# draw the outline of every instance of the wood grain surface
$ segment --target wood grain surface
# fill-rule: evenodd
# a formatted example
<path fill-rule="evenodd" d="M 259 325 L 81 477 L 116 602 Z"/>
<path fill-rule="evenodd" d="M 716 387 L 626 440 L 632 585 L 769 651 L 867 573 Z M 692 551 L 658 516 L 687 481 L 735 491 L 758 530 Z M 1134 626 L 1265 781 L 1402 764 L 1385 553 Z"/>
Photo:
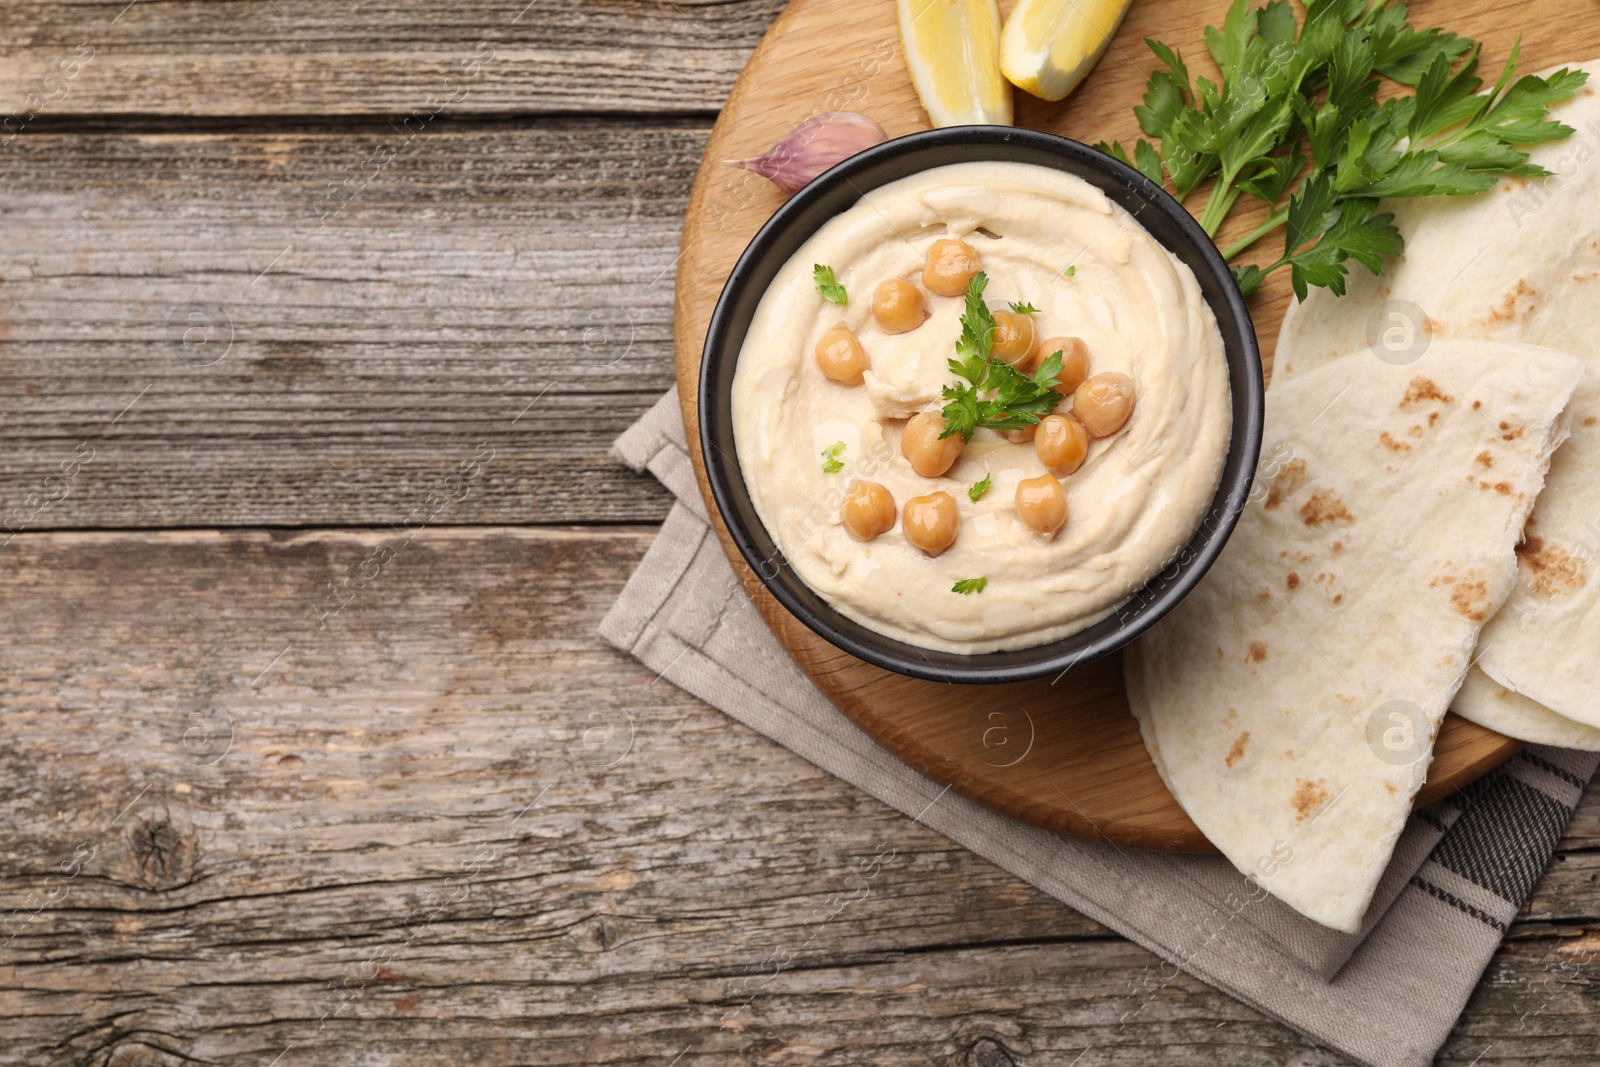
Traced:
<path fill-rule="evenodd" d="M 781 0 L 482 0 L 433 5 L 391 0 L 355 4 L 297 0 L 92 0 L 67 4 L 14 0 L 0 26 L 0 95 L 8 109 L 35 93 L 58 115 L 403 116 L 444 97 L 455 114 L 673 113 L 714 111 L 721 105 L 754 44 L 783 5 Z"/>
<path fill-rule="evenodd" d="M 1196 852 L 1213 848 L 1170 796 L 1148 756 L 1123 692 L 1120 654 L 1074 669 L 1064 677 L 1002 686 L 960 687 L 905 678 L 861 662 L 814 633 L 774 600 L 740 557 L 718 515 L 715 523 L 722 545 L 767 623 L 824 692 L 877 741 L 919 770 L 1004 813 L 1069 835 L 1131 847 Z M 774 186 L 723 161 L 757 155 L 810 115 L 845 107 L 871 115 L 893 137 L 929 127 L 900 54 L 893 4 L 861 5 L 853 0 L 793 0 L 753 55 L 712 131 L 688 207 L 682 242 L 675 320 L 676 368 L 688 439 L 698 442 L 697 383 L 706 329 L 719 292 L 740 252 L 783 199 Z M 1216 77 L 1203 48 L 1204 29 L 1221 14 L 1206 4 L 1147 2 L 1133 6 L 1094 74 L 1064 104 L 1048 105 L 1018 92 L 1017 124 L 1049 130 L 1085 142 L 1120 141 L 1130 146 L 1141 134 L 1130 108 L 1140 100 L 1151 64 L 1142 40 L 1156 36 L 1180 49 L 1197 71 Z M 1514 753 L 1520 744 L 1453 715 L 1446 715 L 1419 802 L 1424 804 L 1478 777 Z M 1572 55 L 1575 39 L 1600 52 L 1600 22 L 1590 22 L 1574 34 L 1547 28 L 1525 40 L 1524 62 L 1530 70 Z M 1283 271 L 1270 279 L 1251 304 L 1268 374 L 1279 326 L 1292 293 Z M 1417 19 L 1441 18 L 1475 33 L 1493 33 L 1494 21 L 1472 2 L 1417 7 Z M 1222 231 L 1221 244 L 1254 228 L 1265 215 L 1266 205 L 1252 200 Z M 986 743 L 993 736 L 1028 740 L 1025 761 Z M 690 447 L 709 512 L 717 515 L 697 447 Z M 1208 191 L 1194 193 L 1194 211 Z"/>
<path fill-rule="evenodd" d="M 490 435 L 507 446 L 472 503 L 452 509 L 452 522 L 660 520 L 667 494 L 606 458 L 609 441 L 671 385 L 670 325 L 673 266 L 689 177 L 705 143 L 703 120 L 557 120 L 528 124 L 434 125 L 407 142 L 384 122 L 286 131 L 24 134 L 7 146 L 0 224 L 11 241 L 0 276 L 0 501 L 25 500 L 80 440 L 95 440 L 99 454 L 66 495 L 27 520 L 27 528 L 385 522 L 411 508 L 439 476 L 438 458 L 464 440 Z"/>
<path fill-rule="evenodd" d="M 316 7 L 323 38 L 390 64 L 339 94 L 318 86 L 300 37 L 261 30 L 272 4 L 140 1 L 114 26 L 155 26 L 103 84 L 102 115 L 43 114 L 0 149 L 6 241 L 0 260 L 0 507 L 32 516 L 0 552 L 0 1064 L 19 1067 L 731 1064 L 1322 1067 L 1346 1062 L 1167 964 L 751 732 L 603 645 L 594 628 L 653 538 L 666 494 L 603 459 L 613 432 L 670 382 L 668 330 L 677 223 L 714 109 L 776 5 L 615 3 L 529 9 L 549 49 L 597 52 L 641 72 L 712 17 L 752 28 L 663 62 L 641 103 L 568 66 L 504 118 L 444 117 L 348 208 L 347 222 L 294 273 L 259 275 L 303 230 L 331 167 L 365 160 L 404 108 L 385 111 L 453 31 L 485 9 L 395 3 Z M 1593 787 L 1440 1058 L 1449 1067 L 1589 1066 L 1600 1034 L 1600 788 Z M 612 368 L 588 367 L 583 336 L 528 293 L 519 319 L 474 220 L 502 219 L 504 232 L 562 252 L 565 289 L 590 302 L 611 286 L 650 333 Z M 161 334 L 170 287 L 193 280 L 216 302 L 246 301 L 273 345 L 201 368 L 178 364 L 211 334 Z M 96 32 L 122 4 L 17 4 L 0 19 L 0 80 L 25 59 Z M 481 442 L 496 450 L 459 499 L 409 539 L 396 529 Z M 867 894 L 830 916 L 828 899 L 863 858 L 886 857 Z M 496 329 L 431 344 L 462 307 L 488 312 Z M 43 482 L 84 442 L 97 449 L 57 500 Z M 236 56 L 197 81 L 180 57 Z M 549 401 L 560 401 L 561 427 L 521 429 Z M 452 206 L 441 172 L 468 190 L 471 211 Z M 624 233 L 635 252 L 612 252 L 589 233 Z M 503 436 L 502 423 L 548 385 L 545 397 Z M 647 115 L 665 98 L 684 100 L 685 116 Z M 251 387 L 297 417 L 291 427 Z M 0 114 L 25 103 L 8 88 Z"/>
<path fill-rule="evenodd" d="M 594 627 L 655 534 L 652 528 L 444 528 L 423 530 L 334 616 L 319 602 L 329 578 L 395 538 L 364 530 L 29 534 L 7 547 L 0 592 L 8 620 L 3 798 L 2 1064 L 339 1064 L 666 1064 L 688 1048 L 681 1063 L 992 1064 L 1084 1064 L 1340 1064 L 1202 983 L 1170 976 L 1159 960 L 697 702 L 594 638 Z M 1600 793 L 1592 789 L 1552 869 L 1499 957 L 1443 1062 L 1466 1066 L 1498 1036 L 1506 1045 L 1481 1063 L 1588 1064 L 1595 1038 L 1592 918 L 1600 863 Z M 829 898 L 870 857 L 885 857 L 866 893 L 835 913 Z M 1160 992 L 1129 1021 L 1120 1023 L 1156 976 Z M 771 954 L 793 949 L 793 965 L 774 969 Z"/>

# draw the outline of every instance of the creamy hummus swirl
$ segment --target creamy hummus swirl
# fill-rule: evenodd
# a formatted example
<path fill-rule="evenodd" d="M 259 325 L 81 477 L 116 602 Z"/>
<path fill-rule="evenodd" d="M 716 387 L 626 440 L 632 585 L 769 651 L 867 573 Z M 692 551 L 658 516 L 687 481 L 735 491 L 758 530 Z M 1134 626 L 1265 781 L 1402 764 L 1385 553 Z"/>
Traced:
<path fill-rule="evenodd" d="M 1125 211 L 1078 177 L 1030 164 L 981 162 L 942 166 L 879 188 L 822 227 L 781 270 L 765 293 L 741 349 L 731 395 L 738 460 L 757 512 L 798 575 L 839 611 L 875 631 L 923 647 L 960 653 L 1016 649 L 1059 639 L 1099 621 L 1138 590 L 1190 540 L 1217 487 L 1231 432 L 1229 385 L 1221 335 L 1192 273 Z M 1127 426 L 1110 438 L 1092 441 L 1083 467 L 1062 479 L 1069 505 L 1068 521 L 1054 538 L 1043 538 L 1017 520 L 1016 483 L 1045 472 L 1031 446 L 980 428 L 945 477 L 916 475 L 898 448 L 906 417 L 941 407 L 940 389 L 956 380 L 946 365 L 961 331 L 962 300 L 925 293 L 931 317 L 911 332 L 889 335 L 874 324 L 870 299 L 877 283 L 894 277 L 920 284 L 925 251 L 945 236 L 966 240 L 981 257 L 992 308 L 1013 301 L 1032 304 L 1038 337 L 1077 336 L 1087 342 L 1091 373 L 1120 372 L 1133 378 L 1137 403 Z M 884 484 L 897 502 L 942 490 L 957 500 L 961 522 L 954 546 L 932 559 L 907 542 L 899 525 L 869 543 L 856 542 L 839 523 L 846 486 L 855 478 Z M 862 386 L 845 387 L 822 376 L 812 351 L 822 334 L 841 320 L 855 333 L 871 361 Z M 830 265 L 850 295 L 847 307 L 825 302 L 812 285 L 813 264 Z M 842 471 L 825 473 L 821 452 L 839 441 Z M 956 594 L 951 585 L 976 576 L 988 579 L 982 593 Z M 967 490 L 987 475 L 993 486 L 974 504 Z"/>

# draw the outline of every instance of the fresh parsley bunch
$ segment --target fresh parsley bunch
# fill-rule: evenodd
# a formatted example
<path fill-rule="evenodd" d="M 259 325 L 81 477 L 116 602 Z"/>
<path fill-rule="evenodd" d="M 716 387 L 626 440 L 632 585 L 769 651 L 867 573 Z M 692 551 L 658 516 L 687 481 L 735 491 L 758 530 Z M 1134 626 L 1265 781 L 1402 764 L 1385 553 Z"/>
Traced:
<path fill-rule="evenodd" d="M 1403 240 L 1379 202 L 1385 198 L 1466 195 L 1486 191 L 1502 176 L 1548 176 L 1548 170 L 1528 162 L 1531 146 L 1571 136 L 1572 128 L 1548 118 L 1548 108 L 1572 97 L 1588 78 L 1583 71 L 1560 70 L 1546 78 L 1514 75 L 1520 49 L 1515 50 L 1490 92 L 1480 95 L 1477 42 L 1440 29 L 1419 30 L 1409 24 L 1406 4 L 1375 0 L 1308 0 L 1302 24 L 1286 0 L 1273 0 L 1259 8 L 1234 0 L 1221 27 L 1207 27 L 1205 45 L 1222 74 L 1222 85 L 1191 76 L 1177 50 L 1156 40 L 1145 41 L 1163 66 L 1149 77 L 1143 104 L 1134 109 L 1143 133 L 1159 142 L 1136 141 L 1132 159 L 1120 144 L 1098 146 L 1160 183 L 1165 175 L 1180 201 L 1209 179 L 1213 184 L 1198 221 L 1213 236 L 1242 194 L 1272 205 L 1265 222 L 1222 253 L 1230 261 L 1280 227 L 1285 230 L 1283 254 L 1267 265 L 1235 265 L 1234 275 L 1245 294 L 1254 292 L 1268 274 L 1287 266 L 1296 295 L 1303 300 L 1310 286 L 1324 286 L 1343 296 L 1350 259 L 1382 275 L 1386 258 L 1403 250 Z M 1380 76 L 1415 90 L 1379 104 Z"/>
<path fill-rule="evenodd" d="M 996 323 L 983 297 L 989 279 L 983 271 L 970 278 L 965 293 L 965 308 L 961 317 L 962 334 L 956 345 L 957 357 L 948 361 L 949 368 L 961 381 L 944 387 L 942 394 L 946 402 L 942 410 L 945 424 L 940 440 L 959 433 L 965 443 L 970 441 L 977 427 L 1014 431 L 1033 425 L 1054 409 L 1062 397 L 1052 389 L 1059 379 L 1063 354 L 1054 352 L 1030 375 L 991 355 Z"/>

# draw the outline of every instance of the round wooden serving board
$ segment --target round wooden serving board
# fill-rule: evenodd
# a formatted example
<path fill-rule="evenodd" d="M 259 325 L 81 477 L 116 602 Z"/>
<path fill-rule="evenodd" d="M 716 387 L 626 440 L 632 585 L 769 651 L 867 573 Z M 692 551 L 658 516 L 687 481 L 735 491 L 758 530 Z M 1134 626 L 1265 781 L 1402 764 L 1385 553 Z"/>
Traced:
<path fill-rule="evenodd" d="M 876 741 L 929 777 L 1008 815 L 1074 836 L 1145 849 L 1208 852 L 1212 848 L 1168 793 L 1148 757 L 1125 699 L 1120 655 L 1077 668 L 1061 681 L 991 686 L 956 686 L 913 680 L 867 665 L 817 637 L 766 594 L 716 520 L 721 543 L 768 625 L 816 684 Z M 891 137 L 929 128 L 902 61 L 893 0 L 792 0 L 758 47 L 737 81 L 711 135 L 688 206 L 677 274 L 675 329 L 676 372 L 690 447 L 709 510 L 715 516 L 699 455 L 696 395 L 702 345 L 713 306 L 737 256 L 784 196 L 761 177 L 726 165 L 727 160 L 758 156 L 805 118 L 833 110 L 861 111 L 881 124 Z M 1202 44 L 1204 25 L 1222 21 L 1226 1 L 1137 0 L 1103 61 L 1073 96 L 1051 105 L 1018 92 L 1016 122 L 1091 143 L 1139 136 L 1131 109 L 1140 99 L 1153 59 L 1141 41 L 1149 36 L 1177 45 L 1195 72 L 1215 78 Z M 1414 23 L 1445 26 L 1483 41 L 1491 81 L 1519 33 L 1523 35 L 1524 71 L 1600 54 L 1600 21 L 1588 16 L 1589 0 L 1551 2 L 1529 21 L 1526 5 L 1498 0 L 1422 0 L 1410 6 Z M 1431 802 L 1481 775 L 1514 753 L 1520 744 L 1450 714 L 1444 723 L 1420 803 Z M 1267 367 L 1290 293 L 1281 274 L 1251 305 Z M 1261 217 L 1241 213 L 1221 236 L 1246 233 Z"/>

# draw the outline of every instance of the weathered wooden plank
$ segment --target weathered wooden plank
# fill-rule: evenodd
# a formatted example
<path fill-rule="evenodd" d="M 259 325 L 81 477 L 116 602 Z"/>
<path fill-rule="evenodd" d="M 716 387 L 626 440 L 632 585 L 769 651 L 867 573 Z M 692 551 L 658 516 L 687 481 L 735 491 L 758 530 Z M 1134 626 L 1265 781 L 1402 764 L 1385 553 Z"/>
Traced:
<path fill-rule="evenodd" d="M 1343 1062 L 1197 981 L 1159 979 L 1158 960 L 718 714 L 600 643 L 592 631 L 655 531 L 428 527 L 409 538 L 383 531 L 26 534 L 7 544 L 0 576 L 6 725 L 0 779 L 0 1064 L 401 1064 L 582 1064 L 681 1063 L 960 1064 L 1198 1064 L 1325 1065 Z M 1494 1063 L 1589 1064 L 1597 1034 L 1594 902 L 1600 794 L 1592 789 L 1551 874 L 1469 1010 L 1442 1063 Z"/>
<path fill-rule="evenodd" d="M 395 0 L 357 4 L 322 4 L 309 0 L 43 3 L 8 3 L 0 40 L 0 114 L 16 112 L 17 124 L 34 115 L 283 115 L 406 114 L 444 102 L 449 113 L 658 112 L 715 111 L 721 104 L 756 42 L 782 6 L 781 0 L 598 0 L 474 0 L 448 5 L 421 5 Z"/>
<path fill-rule="evenodd" d="M 489 441 L 495 460 L 448 518 L 459 523 L 659 520 L 669 501 L 654 481 L 623 470 L 605 455 L 610 441 L 672 383 L 670 307 L 682 205 L 707 132 L 700 122 L 561 120 L 538 124 L 434 125 L 405 137 L 383 124 L 301 132 L 23 135 L 5 150 L 7 189 L 0 216 L 9 247 L 0 274 L 0 528 L 21 529 L 138 526 L 377 524 L 401 521 L 445 474 L 458 450 Z M 53 478 L 79 447 L 93 455 L 64 486 Z"/>

